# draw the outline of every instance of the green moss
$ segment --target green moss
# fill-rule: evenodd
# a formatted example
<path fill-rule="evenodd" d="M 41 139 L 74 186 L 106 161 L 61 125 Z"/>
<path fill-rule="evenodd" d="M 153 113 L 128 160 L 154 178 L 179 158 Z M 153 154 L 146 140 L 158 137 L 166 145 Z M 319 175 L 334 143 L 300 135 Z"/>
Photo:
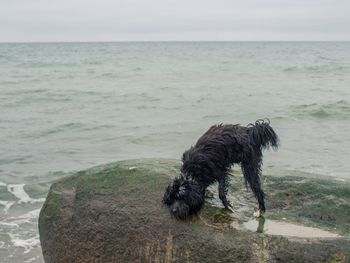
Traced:
<path fill-rule="evenodd" d="M 164 185 L 164 183 L 169 181 L 169 175 L 165 176 L 160 176 L 159 172 L 154 170 L 146 165 L 139 164 L 137 167 L 130 170 L 130 166 L 122 162 L 120 163 L 112 164 L 100 169 L 89 170 L 80 172 L 73 176 L 68 178 L 60 183 L 62 187 L 75 187 L 77 191 L 77 201 L 82 201 L 91 196 L 98 194 L 120 198 L 127 195 L 138 197 L 138 193 L 142 193 L 143 198 L 147 198 L 153 191 L 159 190 L 159 185 Z M 173 163 L 170 167 L 175 165 Z M 96 173 L 92 172 L 95 170 Z"/>
<path fill-rule="evenodd" d="M 266 179 L 265 190 L 267 194 L 266 199 L 268 214 L 271 218 L 281 219 L 283 217 L 306 224 L 316 224 L 324 227 L 328 229 L 334 229 L 343 234 L 350 234 L 349 230 L 350 224 L 350 183 L 346 182 L 340 182 L 333 179 L 320 179 L 293 177 L 270 177 Z"/>
<path fill-rule="evenodd" d="M 224 209 L 220 209 L 219 212 L 214 215 L 214 222 L 217 223 L 228 223 L 232 222 L 232 218 L 230 214 L 223 208 Z"/>
<path fill-rule="evenodd" d="M 331 256 L 330 260 L 329 258 L 329 263 L 344 263 L 348 262 L 348 259 L 347 258 L 343 253 L 339 252 Z"/>
<path fill-rule="evenodd" d="M 160 202 L 166 186 L 179 171 L 180 162 L 175 160 L 164 160 L 149 159 L 117 162 L 85 170 L 63 179 L 52 185 L 47 199 L 42 209 L 39 221 L 39 228 L 44 257 L 49 259 L 54 252 L 57 258 L 67 257 L 72 262 L 76 262 L 76 255 L 82 261 L 114 262 L 116 258 L 131 262 L 137 261 L 135 257 L 140 253 L 139 258 L 147 257 L 153 262 L 173 256 L 173 261 L 210 262 L 328 262 L 341 262 L 348 259 L 350 254 L 349 241 L 345 239 L 300 243 L 281 237 L 255 233 L 232 228 L 232 219 L 238 223 L 251 218 L 256 201 L 251 192 L 245 189 L 243 176 L 232 176 L 230 194 L 240 197 L 233 202 L 235 213 L 229 213 L 222 209 L 221 203 L 216 194 L 214 198 L 207 201 L 200 214 L 200 220 L 177 221 L 170 217 L 168 209 Z M 263 176 L 264 188 L 267 195 L 267 219 L 286 217 L 290 221 L 295 221 L 311 225 L 316 224 L 325 228 L 336 227 L 347 233 L 350 221 L 349 192 L 350 183 L 299 177 L 281 177 Z"/>
<path fill-rule="evenodd" d="M 46 214 L 51 216 L 52 217 L 56 217 L 60 214 L 60 210 L 62 206 L 63 202 L 63 198 L 62 193 L 55 191 L 50 191 L 45 203 L 45 207 L 46 211 L 45 212 Z M 53 188 L 55 187 L 55 183 L 52 187 Z"/>

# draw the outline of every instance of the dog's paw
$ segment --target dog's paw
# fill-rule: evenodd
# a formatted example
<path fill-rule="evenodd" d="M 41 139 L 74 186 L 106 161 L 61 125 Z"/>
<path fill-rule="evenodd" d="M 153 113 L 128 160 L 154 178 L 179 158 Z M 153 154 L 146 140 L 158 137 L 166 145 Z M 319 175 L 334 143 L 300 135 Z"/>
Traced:
<path fill-rule="evenodd" d="M 233 211 L 230 207 L 232 207 L 232 206 L 228 207 L 225 207 L 224 209 L 225 211 L 231 213 L 233 213 Z"/>
<path fill-rule="evenodd" d="M 258 210 L 254 212 L 253 215 L 254 217 L 258 218 L 262 216 L 262 214 L 260 210 Z"/>

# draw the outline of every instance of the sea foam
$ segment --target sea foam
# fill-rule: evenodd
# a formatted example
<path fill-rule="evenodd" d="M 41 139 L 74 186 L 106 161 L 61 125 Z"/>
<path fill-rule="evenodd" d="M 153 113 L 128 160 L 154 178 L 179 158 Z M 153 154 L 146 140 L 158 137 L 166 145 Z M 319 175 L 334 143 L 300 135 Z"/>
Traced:
<path fill-rule="evenodd" d="M 36 199 L 32 198 L 25 192 L 24 188 L 25 184 L 8 184 L 7 187 L 8 191 L 12 194 L 17 198 L 20 200 L 18 202 L 19 204 L 24 203 L 29 203 L 44 202 L 45 200 L 45 198 L 40 198 Z"/>

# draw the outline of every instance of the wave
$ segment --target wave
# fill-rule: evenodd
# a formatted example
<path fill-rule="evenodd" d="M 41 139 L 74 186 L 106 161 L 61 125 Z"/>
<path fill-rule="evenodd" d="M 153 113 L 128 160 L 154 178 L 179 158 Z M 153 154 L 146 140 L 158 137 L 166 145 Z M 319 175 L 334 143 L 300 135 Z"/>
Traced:
<path fill-rule="evenodd" d="M 81 66 L 81 63 L 75 62 L 68 63 L 58 62 L 52 62 L 34 61 L 30 61 L 28 62 L 23 62 L 16 64 L 16 67 L 19 68 L 28 68 L 32 69 L 33 68 L 40 69 L 55 68 L 59 67 L 66 68 L 73 67 L 77 67 Z"/>
<path fill-rule="evenodd" d="M 4 201 L 0 200 L 0 205 L 3 206 L 4 206 L 3 211 L 4 215 L 5 213 L 6 215 L 12 206 L 13 205 L 15 204 L 15 201 Z M 1 225 L 1 221 L 0 223 Z"/>
<path fill-rule="evenodd" d="M 2 199 L 0 202 L 0 231 L 6 233 L 9 238 L 3 239 L 0 240 L 0 248 L 7 248 L 11 247 L 9 254 L 10 257 L 16 253 L 29 254 L 25 257 L 33 257 L 33 253 L 38 254 L 31 251 L 40 251 L 40 244 L 39 235 L 37 232 L 37 223 L 40 211 L 40 208 L 45 199 L 41 194 L 39 197 L 37 192 L 33 191 L 33 186 L 24 184 L 9 184 L 4 182 L 0 182 L 0 195 Z M 26 189 L 26 185 L 30 187 L 30 189 Z M 28 191 L 32 193 L 30 197 Z"/>
<path fill-rule="evenodd" d="M 45 201 L 45 198 L 40 198 L 34 199 L 36 198 L 32 198 L 25 192 L 24 188 L 25 184 L 10 184 L 8 185 L 7 186 L 7 190 L 18 199 L 17 203 L 19 204 L 24 203 L 34 203 L 38 202 L 41 203 Z"/>
<path fill-rule="evenodd" d="M 45 136 L 51 135 L 68 131 L 75 130 L 80 130 L 84 128 L 85 126 L 84 124 L 76 122 L 72 122 L 68 123 L 56 126 L 52 128 L 48 129 L 40 134 L 40 137 Z"/>
<path fill-rule="evenodd" d="M 39 235 L 37 233 L 35 236 L 28 238 L 24 238 L 19 234 L 10 233 L 8 234 L 15 248 L 16 247 L 23 248 L 24 250 L 24 254 L 28 253 L 34 248 L 40 245 Z"/>
<path fill-rule="evenodd" d="M 15 217 L 10 217 L 4 220 L 0 221 L 0 228 L 6 231 L 10 239 L 11 240 L 3 242 L 3 246 L 8 246 L 7 242 L 11 243 L 14 248 L 18 248 L 22 250 L 22 253 L 26 254 L 30 252 L 34 249 L 38 249 L 40 246 L 40 242 L 39 235 L 36 230 L 38 217 L 39 217 L 40 209 L 35 209 Z"/>
<path fill-rule="evenodd" d="M 308 116 L 316 118 L 324 119 L 325 118 L 335 118 L 333 117 L 349 118 L 350 116 L 350 105 L 347 101 L 343 100 L 338 101 L 326 104 L 320 105 L 316 103 L 299 105 L 292 108 L 291 112 L 298 117 Z"/>
<path fill-rule="evenodd" d="M 281 71 L 288 73 L 322 73 L 337 72 L 341 72 L 348 71 L 349 69 L 349 67 L 344 65 L 335 65 L 325 64 L 323 65 L 303 66 L 294 66 L 283 68 L 283 70 Z"/>
<path fill-rule="evenodd" d="M 0 206 L 3 206 L 3 211 L 6 215 L 7 214 L 11 207 L 16 204 L 26 204 L 43 203 L 45 200 L 45 198 L 33 198 L 28 195 L 28 193 L 24 190 L 25 184 L 8 184 L 0 182 L 1 183 L 0 185 L 2 189 L 0 191 L 1 196 L 5 197 L 7 196 L 6 200 L 0 200 Z M 12 195 L 8 195 L 9 192 Z"/>

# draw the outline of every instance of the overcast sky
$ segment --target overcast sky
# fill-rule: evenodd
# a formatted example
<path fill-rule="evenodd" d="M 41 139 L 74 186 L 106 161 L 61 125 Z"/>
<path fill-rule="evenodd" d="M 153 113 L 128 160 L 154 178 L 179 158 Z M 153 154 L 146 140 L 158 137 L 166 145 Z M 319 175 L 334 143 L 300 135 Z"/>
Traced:
<path fill-rule="evenodd" d="M 350 0 L 94 0 L 0 0 L 0 42 L 83 41 L 188 41 L 232 41 L 269 40 L 337 40 L 350 41 Z"/>

